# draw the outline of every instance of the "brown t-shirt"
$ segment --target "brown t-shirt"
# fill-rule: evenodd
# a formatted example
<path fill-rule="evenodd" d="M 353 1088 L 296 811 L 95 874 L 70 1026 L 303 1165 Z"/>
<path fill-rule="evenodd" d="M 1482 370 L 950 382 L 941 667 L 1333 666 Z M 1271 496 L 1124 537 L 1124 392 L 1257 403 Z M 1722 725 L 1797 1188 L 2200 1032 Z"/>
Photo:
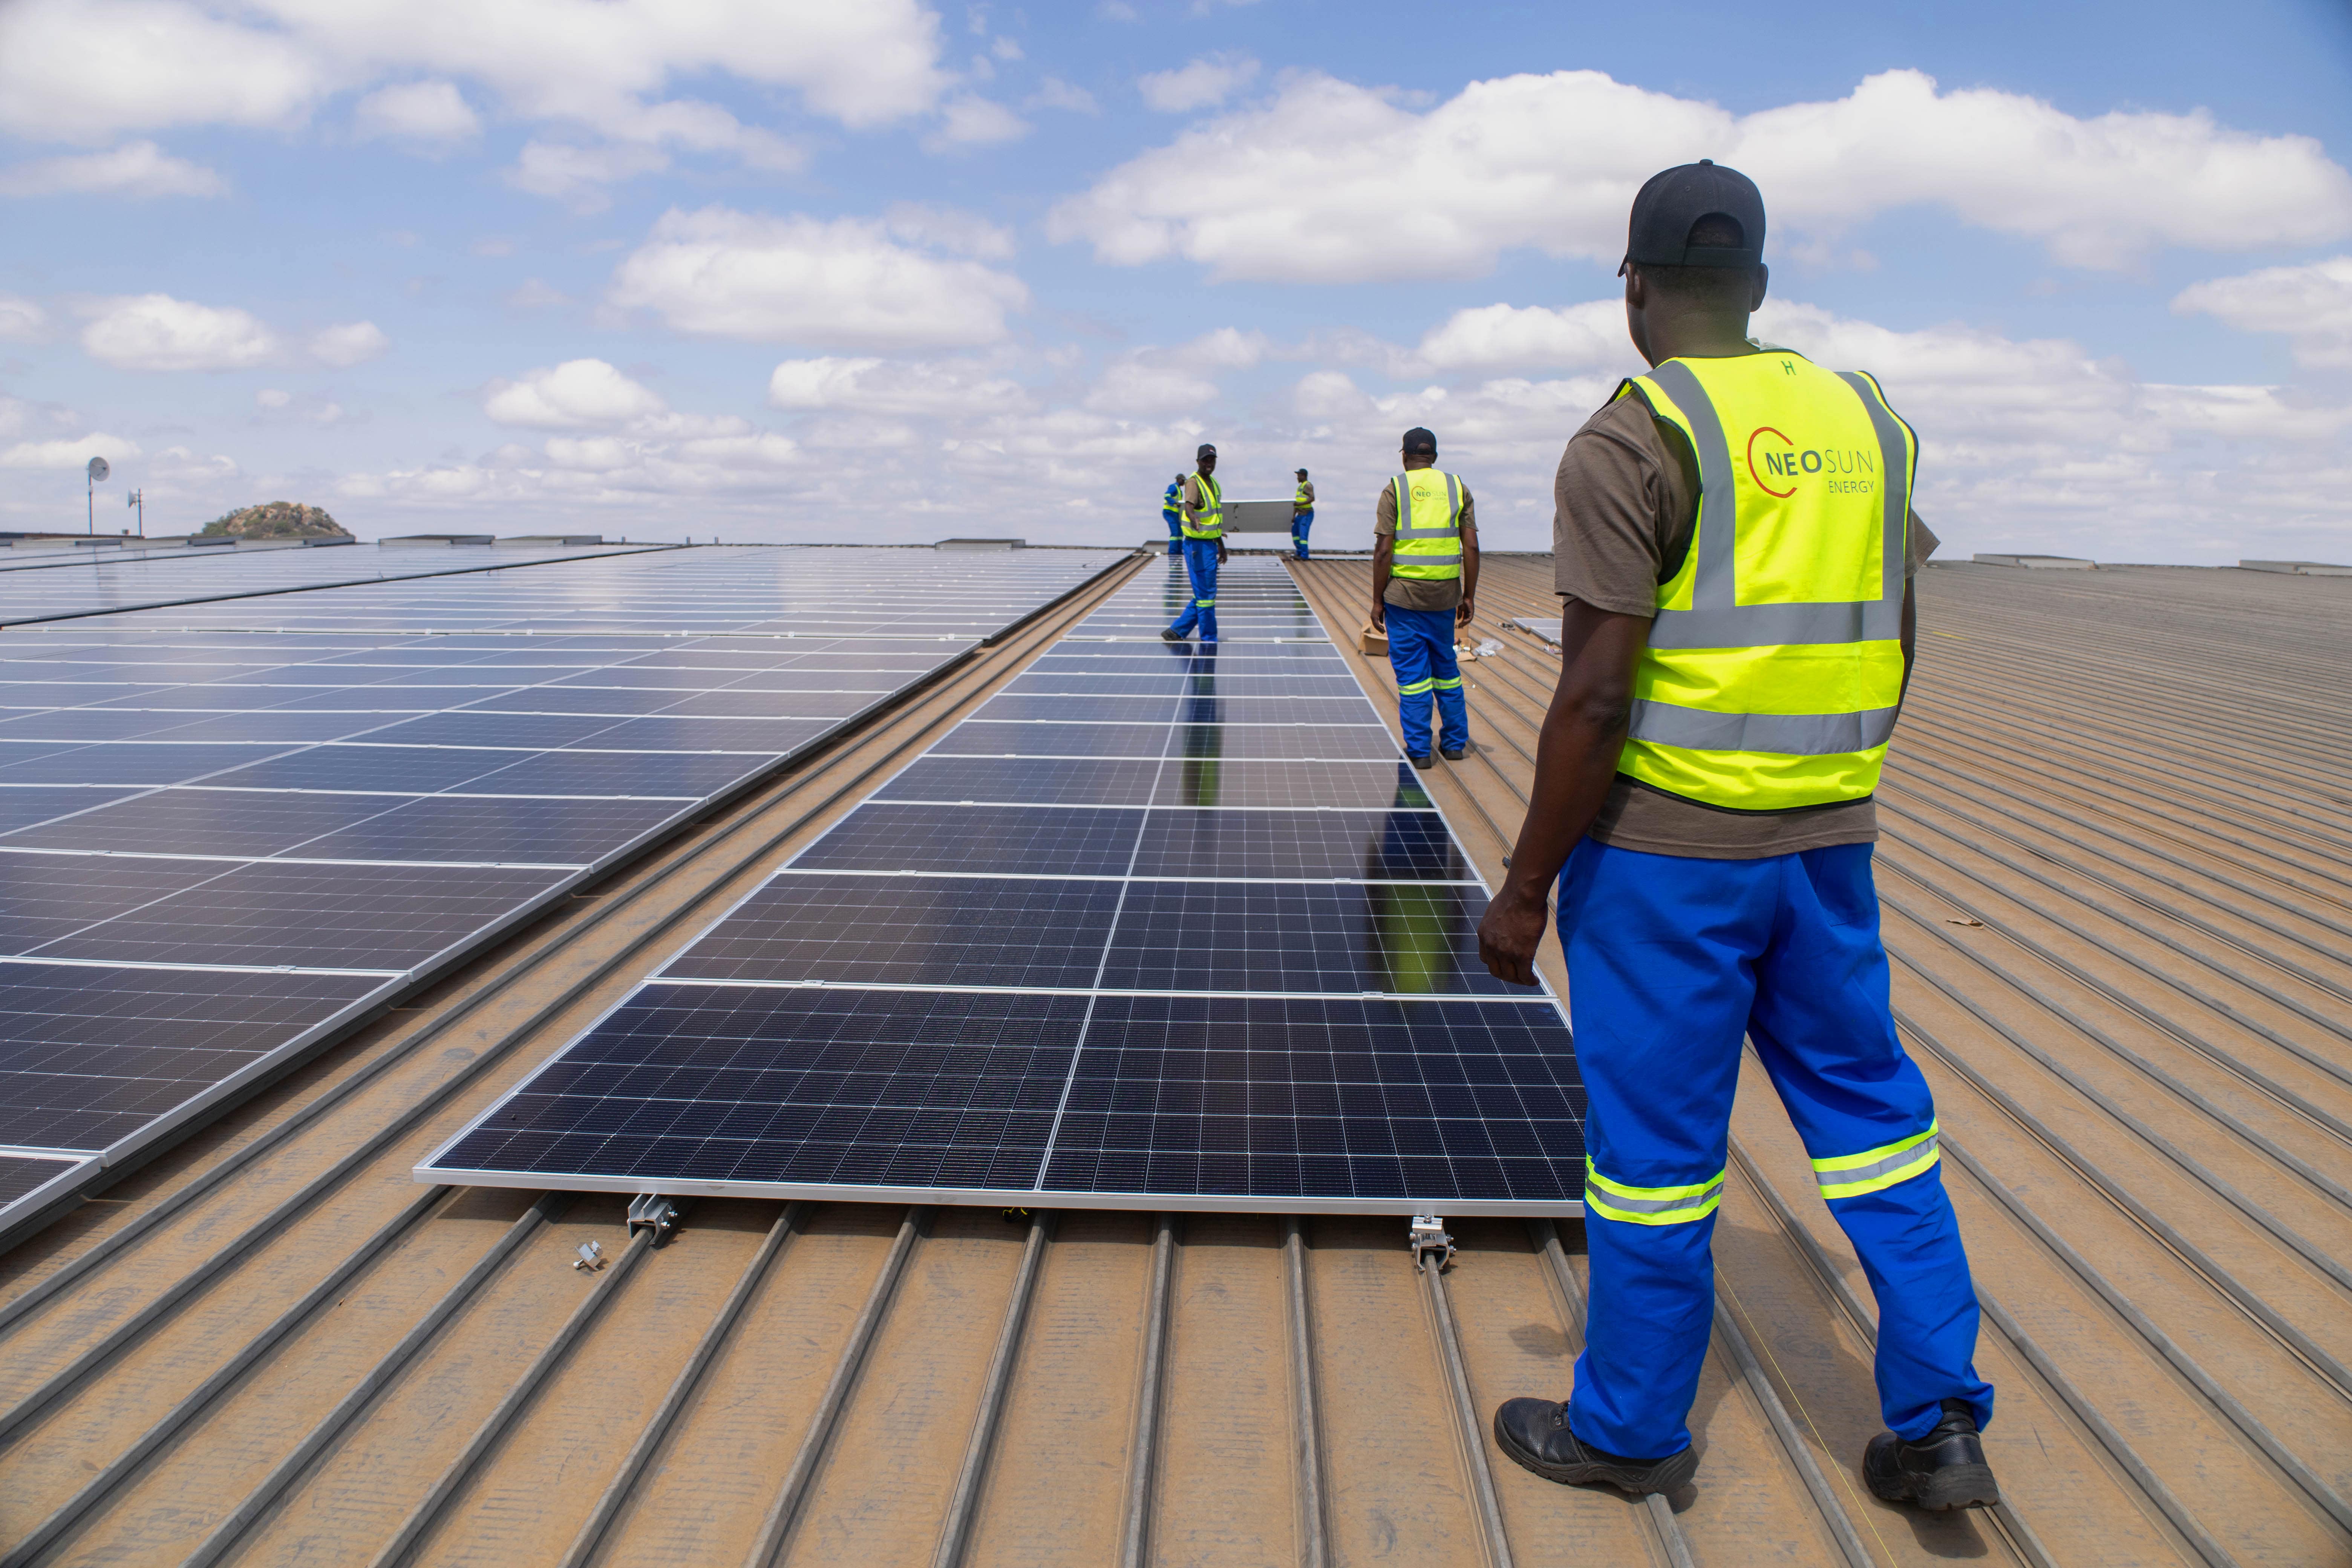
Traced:
<path fill-rule="evenodd" d="M 1657 587 L 1679 571 L 1695 535 L 1699 489 L 1696 461 L 1680 430 L 1654 417 L 1639 398 L 1625 397 L 1605 405 L 1569 441 L 1556 475 L 1554 541 L 1556 591 L 1606 612 L 1654 617 Z M 1649 785 L 1620 773 L 1589 833 L 1601 843 L 1640 851 L 1701 858 L 1759 858 L 1835 845 L 1874 842 L 1878 836 L 1874 799 L 1773 811 L 1738 810 L 1708 805 Z M 1908 519 L 1906 573 L 1914 575 L 1940 542 L 1913 512 Z"/>
<path fill-rule="evenodd" d="M 1413 579 L 1392 576 L 1382 597 L 1385 604 L 1412 610 L 1440 611 L 1458 609 L 1462 596 L 1462 579 L 1439 580 Z M 1376 508 L 1375 535 L 1393 537 L 1397 527 L 1397 506 L 1393 484 L 1383 484 Z M 1475 547 L 1474 502 L 1466 483 L 1460 483 L 1461 505 L 1459 526 L 1463 535 L 1465 563 Z"/>

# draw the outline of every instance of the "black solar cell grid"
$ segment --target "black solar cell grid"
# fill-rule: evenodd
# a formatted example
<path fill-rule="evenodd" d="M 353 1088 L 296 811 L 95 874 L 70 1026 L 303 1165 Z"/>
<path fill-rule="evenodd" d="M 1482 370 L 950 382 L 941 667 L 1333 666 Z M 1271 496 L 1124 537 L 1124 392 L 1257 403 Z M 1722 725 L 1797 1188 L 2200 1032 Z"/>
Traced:
<path fill-rule="evenodd" d="M 383 985 L 380 977 L 58 965 L 23 962 L 0 963 L 0 1144 L 98 1151 L 136 1132 L 146 1121 L 289 1042 L 313 1025 Z"/>
<path fill-rule="evenodd" d="M 1136 854 L 1133 875 L 1142 877 L 1472 880 L 1475 876 L 1454 847 L 1442 817 L 1432 812 L 1270 811 L 1265 810 L 1152 810 Z"/>
<path fill-rule="evenodd" d="M 64 742 L 0 743 L 0 780 L 10 784 L 77 783 L 141 786 L 180 783 L 252 764 L 289 751 L 284 745 L 259 743 L 205 745 L 139 742 L 91 743 Z"/>
<path fill-rule="evenodd" d="M 821 980 L 847 984 L 1086 988 L 1093 986 L 1121 888 L 1118 882 L 838 876 L 791 872 L 772 879 L 663 972 L 661 978 L 773 982 Z"/>
<path fill-rule="evenodd" d="M 9 847 L 163 854 L 197 847 L 212 856 L 257 858 L 292 851 L 297 846 L 403 804 L 397 796 L 238 791 L 166 789 L 138 795 L 96 811 L 0 837 L 0 843 Z"/>
<path fill-rule="evenodd" d="M 0 1207 L 26 1196 L 58 1176 L 74 1169 L 78 1162 L 68 1159 L 53 1159 L 21 1154 L 0 1154 Z"/>
<path fill-rule="evenodd" d="M 1456 884 L 1324 885 L 1139 881 L 1129 885 L 1100 984 L 1105 989 L 1150 990 L 1511 994 L 1513 991 L 1487 974 L 1477 954 L 1475 925 L 1486 904 L 1483 890 Z"/>
<path fill-rule="evenodd" d="M 1580 1094 L 1564 1019 L 1548 998 L 1494 982 L 1475 956 L 1484 891 L 1381 721 L 1278 566 L 1243 567 L 1219 593 L 1230 645 L 1213 653 L 1157 641 L 1181 586 L 1127 590 L 841 822 L 419 1174 L 541 1184 L 570 1177 L 661 1188 L 876 1195 L 918 1189 L 993 1200 L 1030 1190 L 1056 1202 L 1571 1212 L 1580 1184 Z M 1007 1120 L 949 1133 L 890 1047 L 867 1076 L 826 1067 L 837 1020 L 864 1033 L 993 995 L 1062 1021 L 1060 1055 L 1013 1063 L 997 1087 Z"/>
<path fill-rule="evenodd" d="M 436 1159 L 446 1168 L 735 1182 L 1019 1188 L 1035 1179 L 1089 999 L 943 993 L 855 993 L 653 984 L 646 986 Z"/>
<path fill-rule="evenodd" d="M 877 791 L 876 798 L 980 803 L 1055 805 L 1143 805 L 1150 801 L 1162 765 L 1159 761 L 1108 758 L 1000 758 L 931 754 L 918 760 Z"/>
<path fill-rule="evenodd" d="M 306 840 L 286 853 L 299 858 L 426 862 L 484 862 L 589 866 L 688 809 L 692 803 L 681 800 L 568 800 L 530 797 L 486 798 L 461 795 L 405 802 L 375 796 L 380 812 L 341 829 Z"/>
<path fill-rule="evenodd" d="M 1158 757 L 1169 742 L 1166 726 L 1137 724 L 1082 724 L 1039 722 L 1003 722 L 966 720 L 933 747 L 930 755 L 1130 757 Z"/>
<path fill-rule="evenodd" d="M 212 868 L 217 874 L 189 890 L 165 897 L 41 945 L 37 956 L 126 963 L 188 963 L 404 971 L 501 919 L 570 877 L 566 871 L 474 868 L 289 864 L 263 861 Z"/>
<path fill-rule="evenodd" d="M 87 812 L 125 797 L 129 790 L 60 786 L 0 786 L 0 837 L 63 816 Z"/>
<path fill-rule="evenodd" d="M 1019 806 L 948 806 L 869 803 L 853 812 L 793 860 L 798 868 L 898 870 L 1060 876 L 1121 876 L 1126 874 L 1147 814 L 1131 810 Z"/>
<path fill-rule="evenodd" d="M 0 953 L 23 953 L 86 928 L 220 877 L 235 868 L 234 862 L 79 854 L 0 853 Z"/>
<path fill-rule="evenodd" d="M 1581 1095 L 1567 1031 L 1554 1009 L 1520 1004 L 1427 1001 L 1099 997 L 1088 1026 L 1044 1184 L 1047 1191 L 1242 1199 L 1423 1199 L 1437 1213 L 1461 1202 L 1558 1205 L 1577 1198 L 1582 1184 Z"/>

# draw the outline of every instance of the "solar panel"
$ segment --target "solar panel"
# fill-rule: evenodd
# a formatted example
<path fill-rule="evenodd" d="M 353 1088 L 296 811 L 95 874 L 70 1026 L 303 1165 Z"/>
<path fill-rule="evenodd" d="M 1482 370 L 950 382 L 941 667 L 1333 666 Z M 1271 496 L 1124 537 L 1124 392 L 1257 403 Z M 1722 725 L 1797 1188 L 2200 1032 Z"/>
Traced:
<path fill-rule="evenodd" d="M 0 1191 L 42 1173 L 11 1174 L 10 1150 L 84 1177 L 193 1117 L 236 1079 L 310 1047 L 663 833 L 1125 559 L 1118 552 L 1037 551 L 985 560 L 906 550 L 701 547 L 194 604 L 19 626 L 0 649 Z M 0 587 L 0 610 L 49 595 L 51 607 L 87 607 L 68 574 L 24 570 Z M 54 1174 L 0 1202 L 0 1237 L 56 1195 Z"/>
<path fill-rule="evenodd" d="M 1495 982 L 1476 955 L 1485 888 L 1390 732 L 1278 564 L 1237 557 L 1220 584 L 1221 647 L 1164 645 L 1158 633 L 1184 595 L 1180 574 L 1139 577 L 689 944 L 645 984 L 416 1168 L 420 1180 L 618 1191 L 1110 1206 L 1499 1214 L 1580 1212 L 1583 1098 L 1563 1013 L 1550 994 Z"/>

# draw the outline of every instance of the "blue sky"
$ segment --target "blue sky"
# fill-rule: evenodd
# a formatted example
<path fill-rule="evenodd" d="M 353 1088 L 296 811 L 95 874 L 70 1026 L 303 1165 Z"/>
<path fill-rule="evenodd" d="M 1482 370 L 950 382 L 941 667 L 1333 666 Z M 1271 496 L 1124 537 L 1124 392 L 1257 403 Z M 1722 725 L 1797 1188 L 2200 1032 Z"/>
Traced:
<path fill-rule="evenodd" d="M 118 467 L 101 526 L 120 526 L 121 490 L 143 485 L 158 531 L 269 498 L 322 504 L 362 536 L 453 528 L 688 537 L 923 540 L 972 531 L 1098 542 L 1156 531 L 1156 495 L 1202 438 L 1218 442 L 1235 493 L 1279 494 L 1303 462 L 1324 495 L 1318 538 L 1352 542 L 1405 426 L 1429 423 L 1478 496 L 1489 545 L 1544 546 L 1560 446 L 1634 362 L 1612 300 L 1626 199 L 1654 168 L 1709 154 L 1757 175 L 1774 216 L 1765 336 L 1880 375 L 1925 441 L 1920 510 L 1953 549 L 2043 548 L 2126 561 L 2352 555 L 2352 13 L 2324 0 L 2256 0 L 2214 20 L 2185 5 L 1416 6 L 1310 3 L 823 5 L 729 0 L 0 0 L 0 528 L 79 527 L 82 461 L 102 452 Z"/>

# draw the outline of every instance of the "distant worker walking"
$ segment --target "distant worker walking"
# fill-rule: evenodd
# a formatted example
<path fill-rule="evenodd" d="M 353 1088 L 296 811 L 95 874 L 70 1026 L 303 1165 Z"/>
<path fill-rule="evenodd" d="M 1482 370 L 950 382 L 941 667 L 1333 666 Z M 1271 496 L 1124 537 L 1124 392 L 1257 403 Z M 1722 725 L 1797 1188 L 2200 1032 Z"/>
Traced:
<path fill-rule="evenodd" d="M 1165 641 L 1185 641 L 1195 633 L 1205 645 L 1218 642 L 1215 605 L 1217 571 L 1227 556 L 1223 533 L 1222 495 L 1213 473 L 1217 463 L 1214 445 L 1202 444 L 1196 453 L 1196 473 L 1183 478 L 1179 495 L 1184 560 L 1192 597 L 1181 616 L 1160 635 Z"/>
<path fill-rule="evenodd" d="M 1496 1443 L 1528 1470 L 1560 1482 L 1602 1481 L 1634 1494 L 1673 1491 L 1698 1468 L 1687 1421 L 1707 1351 L 1714 1304 L 1711 1244 L 1746 1039 L 1804 1142 L 1822 1196 L 1855 1248 L 1878 1305 L 1875 1384 L 1886 1426 L 1860 1456 L 1864 1479 L 1878 1497 L 1937 1510 L 1994 1505 L 2000 1495 L 1978 1434 L 1992 1415 L 1994 1391 L 1972 1365 L 1979 1312 L 1955 1213 L 1940 1179 L 1937 1122 L 1927 1083 L 1896 1037 L 1872 866 L 1875 788 L 1912 667 L 1916 613 L 1910 578 L 1937 542 L 1911 511 L 1917 442 L 1868 374 L 1833 372 L 1747 336 L 1766 290 L 1764 202 L 1747 177 L 1705 161 L 1656 174 L 1636 196 L 1622 276 L 1631 340 L 1653 370 L 1633 379 L 1569 441 L 1556 477 L 1555 573 L 1563 605 L 1561 676 L 1540 736 L 1531 801 L 1506 878 L 1479 926 L 1482 957 L 1497 978 L 1529 984 L 1554 877 L 1580 1075 L 1589 1092 L 1584 1195 L 1591 1284 L 1588 1335 L 1568 1402 L 1516 1397 L 1494 1414 Z"/>
<path fill-rule="evenodd" d="M 1168 531 L 1168 554 L 1171 557 L 1181 556 L 1182 545 L 1181 492 L 1188 476 L 1179 473 L 1163 493 L 1162 518 Z"/>
<path fill-rule="evenodd" d="M 1468 743 L 1466 709 L 1455 654 L 1455 628 L 1472 619 L 1478 571 L 1478 552 L 1472 497 L 1458 477 L 1435 468 L 1436 441 L 1431 430 L 1416 426 L 1402 437 L 1402 471 L 1381 491 L 1376 511 L 1371 622 L 1385 628 L 1400 699 L 1400 720 L 1405 752 L 1416 769 L 1432 767 L 1431 710 L 1433 702 L 1441 720 L 1436 749 L 1449 761 L 1463 760 Z"/>
<path fill-rule="evenodd" d="M 1297 560 L 1309 560 L 1308 535 L 1314 519 L 1315 489 L 1308 478 L 1308 470 L 1302 468 L 1296 470 L 1296 488 L 1291 531 Z"/>

